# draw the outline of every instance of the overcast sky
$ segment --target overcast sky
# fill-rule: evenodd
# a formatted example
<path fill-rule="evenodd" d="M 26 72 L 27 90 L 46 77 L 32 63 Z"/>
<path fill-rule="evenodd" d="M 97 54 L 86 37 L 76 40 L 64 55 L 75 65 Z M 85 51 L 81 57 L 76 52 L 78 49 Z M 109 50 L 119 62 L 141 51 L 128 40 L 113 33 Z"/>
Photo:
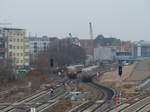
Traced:
<path fill-rule="evenodd" d="M 150 41 L 150 0 L 0 0 L 0 21 L 6 21 L 11 22 L 14 24 L 10 27 L 24 28 L 33 35 L 36 33 L 40 36 L 43 35 L 63 37 L 67 36 L 70 31 L 73 36 L 77 36 L 80 38 L 89 38 L 89 22 L 93 23 L 94 36 L 97 36 L 98 34 L 102 34 L 107 37 L 111 36 L 116 37 L 123 40 L 146 40 Z"/>

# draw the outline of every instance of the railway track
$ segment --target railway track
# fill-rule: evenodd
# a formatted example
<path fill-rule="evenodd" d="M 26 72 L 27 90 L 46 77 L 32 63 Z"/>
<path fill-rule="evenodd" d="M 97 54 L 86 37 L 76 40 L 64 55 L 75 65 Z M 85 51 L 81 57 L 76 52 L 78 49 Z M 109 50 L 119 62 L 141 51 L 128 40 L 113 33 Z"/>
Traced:
<path fill-rule="evenodd" d="M 21 100 L 11 104 L 12 105 L 4 106 L 1 108 L 0 107 L 0 112 L 17 112 L 17 110 L 16 107 L 17 109 L 19 105 L 24 105 L 20 107 L 19 106 L 19 110 L 21 108 L 21 109 L 26 110 L 26 108 L 28 112 L 29 105 L 30 106 L 35 105 L 36 102 L 38 104 L 39 101 L 44 101 L 40 99 L 42 99 L 46 96 L 49 97 L 50 91 L 49 89 L 45 89 L 47 90 L 42 90 L 37 93 L 36 93 Z M 60 87 L 56 87 L 56 89 L 58 89 L 62 87 L 64 85 L 62 84 L 61 83 Z M 52 99 L 48 100 L 50 101 L 49 103 L 51 103 L 51 101 L 49 100 L 53 100 Z M 65 92 L 65 89 L 61 89 L 64 90 Z M 64 82 L 66 81 L 65 79 Z M 56 96 L 52 97 L 53 98 Z M 60 93 L 62 93 L 61 91 Z M 19 112 L 21 111 L 18 111 Z"/>
<path fill-rule="evenodd" d="M 61 99 L 67 97 L 68 96 L 71 89 L 70 90 L 71 87 L 69 85 L 70 82 L 68 82 L 68 84 L 65 85 L 68 87 L 66 87 L 68 91 L 63 90 L 65 91 L 63 91 L 51 98 L 45 103 L 41 103 L 41 104 L 36 106 L 36 110 L 39 112 L 47 112 L 48 110 L 52 110 L 50 109 L 54 107 L 53 106 L 60 102 Z M 26 111 L 29 112 L 31 111 Z"/>
<path fill-rule="evenodd" d="M 88 101 L 87 101 L 75 108 L 69 111 L 70 112 L 95 112 L 98 110 L 96 109 L 100 109 L 102 110 L 97 112 L 100 112 L 106 108 L 107 108 L 107 107 L 109 103 L 107 102 L 110 102 L 115 93 L 114 92 L 113 90 L 102 85 L 100 85 L 94 82 L 93 82 L 89 84 L 91 85 L 90 86 L 94 88 L 95 92 L 93 92 L 97 94 L 95 96 L 92 100 Z"/>
<path fill-rule="evenodd" d="M 133 98 L 126 102 L 125 102 L 118 106 L 114 108 L 110 109 L 104 112 L 149 112 L 150 110 L 150 96 L 148 92 L 147 94 L 141 95 L 138 96 L 133 99 Z"/>

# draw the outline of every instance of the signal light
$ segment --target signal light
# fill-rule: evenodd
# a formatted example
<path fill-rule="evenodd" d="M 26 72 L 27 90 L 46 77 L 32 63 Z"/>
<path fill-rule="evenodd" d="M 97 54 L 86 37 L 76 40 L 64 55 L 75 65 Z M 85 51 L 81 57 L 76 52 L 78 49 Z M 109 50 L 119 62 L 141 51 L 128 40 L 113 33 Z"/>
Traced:
<path fill-rule="evenodd" d="M 54 61 L 51 57 L 50 62 L 50 66 L 53 67 L 54 65 Z"/>
<path fill-rule="evenodd" d="M 122 66 L 119 66 L 118 73 L 120 77 L 122 74 Z"/>
<path fill-rule="evenodd" d="M 116 100 L 116 104 L 118 105 L 122 103 L 121 102 L 120 100 Z"/>
<path fill-rule="evenodd" d="M 129 98 L 129 96 L 126 96 L 127 101 Z"/>

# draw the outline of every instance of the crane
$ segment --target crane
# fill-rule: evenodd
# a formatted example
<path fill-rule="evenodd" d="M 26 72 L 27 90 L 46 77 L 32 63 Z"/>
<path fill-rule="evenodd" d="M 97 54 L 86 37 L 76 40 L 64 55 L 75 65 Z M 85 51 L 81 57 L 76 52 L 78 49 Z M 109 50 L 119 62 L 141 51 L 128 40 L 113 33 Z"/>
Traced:
<path fill-rule="evenodd" d="M 93 36 L 93 31 L 92 24 L 93 23 L 89 22 L 89 30 L 91 41 L 92 54 L 92 64 L 94 64 L 94 49 Z"/>

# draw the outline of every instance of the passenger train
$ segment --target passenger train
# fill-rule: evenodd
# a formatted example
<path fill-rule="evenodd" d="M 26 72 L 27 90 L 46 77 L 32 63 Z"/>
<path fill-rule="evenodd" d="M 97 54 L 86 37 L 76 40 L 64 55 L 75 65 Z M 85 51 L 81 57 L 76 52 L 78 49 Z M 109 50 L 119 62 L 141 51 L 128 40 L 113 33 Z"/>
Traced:
<path fill-rule="evenodd" d="M 92 66 L 82 69 L 82 71 L 79 76 L 82 81 L 87 82 L 91 81 L 92 79 L 97 73 L 99 69 L 99 67 L 97 66 Z"/>
<path fill-rule="evenodd" d="M 84 67 L 84 65 L 74 65 L 72 66 L 68 66 L 67 69 L 68 73 L 67 71 L 67 75 L 70 79 L 74 79 L 78 77 L 78 73 L 80 73 Z"/>

